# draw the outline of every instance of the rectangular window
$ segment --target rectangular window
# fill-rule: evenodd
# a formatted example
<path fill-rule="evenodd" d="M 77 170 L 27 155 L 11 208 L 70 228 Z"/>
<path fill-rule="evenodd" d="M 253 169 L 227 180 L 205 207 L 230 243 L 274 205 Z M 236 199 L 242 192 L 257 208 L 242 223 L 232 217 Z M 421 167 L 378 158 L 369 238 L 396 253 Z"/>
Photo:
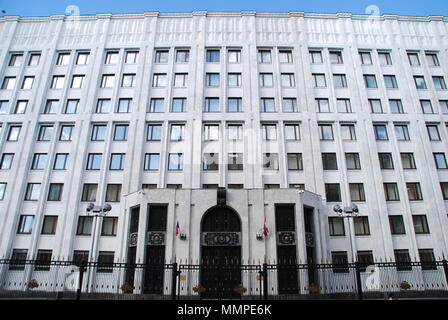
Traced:
<path fill-rule="evenodd" d="M 373 265 L 374 265 L 374 261 L 373 252 L 371 251 L 357 251 L 357 255 L 360 269 L 360 272 L 365 272 L 368 266 Z"/>
<path fill-rule="evenodd" d="M 219 102 L 219 98 L 205 98 L 204 111 L 205 112 L 219 112 L 220 110 Z"/>
<path fill-rule="evenodd" d="M 317 88 L 322 88 L 326 87 L 326 83 L 325 74 L 312 74 L 314 83 L 314 87 Z"/>
<path fill-rule="evenodd" d="M 129 126 L 128 125 L 120 124 L 116 124 L 115 127 L 113 139 L 115 141 L 127 141 L 128 134 L 128 130 Z"/>
<path fill-rule="evenodd" d="M 347 170 L 360 170 L 361 168 L 360 162 L 359 153 L 345 153 L 346 160 L 346 164 Z"/>
<path fill-rule="evenodd" d="M 384 189 L 386 201 L 398 201 L 400 200 L 399 197 L 398 187 L 396 183 L 384 183 Z"/>
<path fill-rule="evenodd" d="M 218 73 L 206 73 L 206 86 L 209 87 L 218 87 L 220 84 L 220 74 Z"/>
<path fill-rule="evenodd" d="M 343 64 L 342 52 L 340 51 L 329 51 L 330 61 L 333 64 Z"/>
<path fill-rule="evenodd" d="M 381 65 L 385 66 L 386 65 L 392 65 L 392 61 L 391 56 L 389 52 L 378 52 L 378 57 Z"/>
<path fill-rule="evenodd" d="M 261 127 L 264 141 L 265 140 L 269 140 L 267 141 L 273 140 L 277 140 L 277 126 L 274 124 L 262 124 Z"/>
<path fill-rule="evenodd" d="M 409 141 L 410 139 L 408 127 L 407 125 L 399 125 L 395 124 L 394 127 L 395 129 L 395 133 L 397 140 L 402 141 Z"/>
<path fill-rule="evenodd" d="M 148 124 L 147 127 L 147 141 L 160 141 L 161 139 L 162 129 L 162 125 L 160 124 Z"/>
<path fill-rule="evenodd" d="M 345 234 L 344 219 L 341 217 L 328 217 L 330 233 L 330 236 L 345 236 Z"/>
<path fill-rule="evenodd" d="M 9 267 L 9 270 L 24 270 L 25 268 L 25 262 L 27 258 L 27 254 L 28 250 L 26 249 L 13 249 L 13 250 Z"/>
<path fill-rule="evenodd" d="M 171 153 L 169 154 L 168 163 L 168 170 L 173 171 L 179 171 L 183 169 L 183 154 L 177 153 Z"/>
<path fill-rule="evenodd" d="M 164 64 L 168 62 L 169 50 L 156 50 L 155 53 L 155 58 L 154 62 L 158 64 Z"/>
<path fill-rule="evenodd" d="M 203 170 L 206 171 L 215 171 L 219 169 L 219 154 L 217 153 L 204 153 L 203 156 Z"/>
<path fill-rule="evenodd" d="M 107 184 L 106 195 L 105 201 L 108 202 L 119 202 L 121 197 L 121 189 L 122 185 L 120 184 Z"/>
<path fill-rule="evenodd" d="M 296 141 L 300 140 L 300 125 L 298 124 L 285 124 L 284 131 L 285 140 L 290 141 Z"/>
<path fill-rule="evenodd" d="M 287 156 L 288 170 L 303 170 L 303 166 L 302 155 L 301 153 L 288 153 Z"/>
<path fill-rule="evenodd" d="M 152 86 L 155 87 L 165 87 L 167 84 L 167 74 L 165 73 L 156 73 L 153 75 L 153 79 Z"/>
<path fill-rule="evenodd" d="M 66 105 L 64 112 L 66 114 L 76 114 L 79 103 L 80 100 L 76 99 L 68 99 Z"/>
<path fill-rule="evenodd" d="M 326 183 L 325 186 L 325 190 L 326 198 L 327 202 L 341 202 L 341 200 L 340 185 L 337 183 Z"/>
<path fill-rule="evenodd" d="M 412 216 L 414 228 L 416 234 L 428 234 L 430 233 L 426 215 L 414 215 Z"/>
<path fill-rule="evenodd" d="M 438 125 L 426 125 L 429 138 L 430 141 L 440 141 L 441 139 L 438 128 Z"/>
<path fill-rule="evenodd" d="M 274 112 L 276 111 L 275 107 L 275 103 L 273 98 L 261 98 L 261 103 L 260 108 L 261 106 L 261 112 Z"/>
<path fill-rule="evenodd" d="M 337 99 L 337 108 L 338 112 L 343 113 L 352 113 L 352 111 L 350 99 Z"/>
<path fill-rule="evenodd" d="M 336 153 L 322 153 L 322 157 L 323 169 L 326 170 L 338 170 L 337 161 Z"/>
<path fill-rule="evenodd" d="M 219 140 L 219 125 L 211 124 L 205 124 L 203 130 L 203 140 L 206 141 L 215 141 Z"/>
<path fill-rule="evenodd" d="M 347 252 L 345 251 L 340 251 L 336 252 L 331 252 L 332 256 L 333 273 L 349 273 L 349 269 Z"/>
<path fill-rule="evenodd" d="M 228 112 L 241 112 L 243 111 L 242 106 L 242 98 L 228 98 L 227 111 Z"/>
<path fill-rule="evenodd" d="M 100 86 L 102 88 L 111 88 L 114 86 L 115 82 L 115 75 L 113 74 L 109 74 L 107 75 L 103 75 L 102 78 Z"/>
<path fill-rule="evenodd" d="M 414 76 L 414 81 L 417 89 L 427 89 L 426 83 L 424 77 L 425 76 Z"/>
<path fill-rule="evenodd" d="M 243 154 L 241 153 L 229 153 L 228 156 L 227 169 L 230 170 L 243 170 Z"/>
<path fill-rule="evenodd" d="M 117 64 L 118 62 L 119 52 L 117 51 L 109 51 L 111 52 L 106 52 L 105 60 L 105 64 Z"/>
<path fill-rule="evenodd" d="M 76 64 L 79 65 L 87 65 L 89 60 L 89 52 L 79 52 L 77 56 Z"/>
<path fill-rule="evenodd" d="M 102 223 L 101 237 L 102 236 L 115 236 L 117 235 L 118 217 L 104 217 Z"/>
<path fill-rule="evenodd" d="M 228 73 L 228 86 L 231 87 L 240 87 L 241 85 L 241 73 Z"/>
<path fill-rule="evenodd" d="M 366 202 L 365 195 L 363 183 L 349 183 L 350 197 L 352 202 Z"/>
<path fill-rule="evenodd" d="M 10 55 L 10 59 L 8 65 L 8 66 L 15 67 L 19 67 L 22 63 L 23 58 L 23 54 L 15 53 Z"/>
<path fill-rule="evenodd" d="M 403 169 L 416 169 L 416 166 L 414 157 L 413 153 L 400 153 Z"/>
<path fill-rule="evenodd" d="M 293 73 L 282 73 L 281 76 L 281 83 L 282 87 L 295 87 L 295 78 Z"/>
<path fill-rule="evenodd" d="M 93 125 L 92 129 L 91 140 L 92 141 L 104 141 L 105 139 L 105 135 L 107 127 L 108 126 L 104 125 L 100 124 L 102 125 Z"/>
<path fill-rule="evenodd" d="M 164 112 L 164 98 L 151 98 L 149 106 L 149 110 L 146 112 L 153 113 L 157 113 Z"/>
<path fill-rule="evenodd" d="M 376 76 L 374 75 L 364 75 L 365 84 L 366 88 L 378 88 L 377 82 L 376 80 Z"/>
<path fill-rule="evenodd" d="M 72 78 L 71 86 L 69 87 L 77 89 L 78 88 L 82 88 L 85 76 L 83 75 L 74 75 Z"/>
<path fill-rule="evenodd" d="M 34 76 L 24 76 L 22 84 L 21 89 L 26 90 L 32 89 L 33 84 L 34 80 Z"/>
<path fill-rule="evenodd" d="M 405 234 L 405 228 L 403 218 L 403 216 L 399 215 L 393 215 L 389 216 L 389 221 L 392 235 L 401 235 Z"/>
<path fill-rule="evenodd" d="M 356 136 L 355 125 L 353 124 L 341 124 L 341 136 L 343 140 L 353 141 L 356 140 Z"/>
<path fill-rule="evenodd" d="M 4 78 L 1 89 L 6 90 L 13 90 L 15 86 L 16 81 L 16 77 L 4 77 Z"/>
<path fill-rule="evenodd" d="M 273 87 L 273 74 L 271 73 L 260 73 L 259 75 L 260 87 Z"/>
<path fill-rule="evenodd" d="M 317 108 L 318 112 L 322 113 L 326 113 L 330 112 L 329 100 L 325 98 L 317 98 L 316 100 Z"/>
<path fill-rule="evenodd" d="M 383 141 L 388 140 L 388 137 L 386 125 L 374 125 L 374 129 L 376 141 L 377 140 Z"/>
<path fill-rule="evenodd" d="M 319 130 L 320 140 L 334 140 L 332 124 L 319 124 Z"/>
<path fill-rule="evenodd" d="M 228 140 L 236 141 L 237 140 L 241 140 L 242 138 L 242 125 L 230 124 L 227 127 L 227 134 Z"/>
<path fill-rule="evenodd" d="M 448 182 L 441 182 L 440 184 L 442 192 L 442 195 L 444 200 L 448 200 Z"/>
<path fill-rule="evenodd" d="M 346 75 L 344 74 L 333 74 L 333 80 L 335 88 L 346 88 L 348 87 L 347 82 Z"/>
<path fill-rule="evenodd" d="M 422 109 L 422 112 L 425 114 L 433 114 L 434 112 L 431 101 L 429 100 L 420 100 L 420 104 Z"/>
<path fill-rule="evenodd" d="M 361 64 L 366 65 L 371 65 L 373 64 L 370 52 L 359 52 L 360 57 L 361 61 Z"/>
<path fill-rule="evenodd" d="M 187 73 L 176 73 L 174 76 L 174 87 L 187 87 L 187 83 L 188 75 Z"/>
<path fill-rule="evenodd" d="M 68 155 L 67 153 L 58 153 L 55 155 L 55 159 L 53 167 L 54 170 L 65 170 L 66 168 L 66 166 Z"/>
<path fill-rule="evenodd" d="M 72 139 L 72 134 L 74 126 L 72 125 L 62 125 L 60 130 L 59 141 L 71 141 Z"/>
<path fill-rule="evenodd" d="M 206 52 L 206 62 L 209 63 L 219 63 L 220 61 L 220 50 L 218 49 L 207 49 Z"/>
<path fill-rule="evenodd" d="M 111 100 L 109 99 L 98 99 L 96 110 L 96 113 L 109 113 L 111 109 Z"/>
<path fill-rule="evenodd" d="M 9 109 L 9 101 L 7 100 L 2 100 L 4 101 L 0 101 L 0 114 L 3 114 L 8 113 Z"/>
<path fill-rule="evenodd" d="M 402 102 L 401 100 L 397 99 L 390 99 L 389 102 L 390 111 L 391 113 L 400 114 L 404 113 Z"/>
<path fill-rule="evenodd" d="M 278 154 L 276 153 L 264 153 L 263 156 L 263 168 L 267 170 L 278 170 L 279 168 Z"/>
<path fill-rule="evenodd" d="M 35 201 L 39 200 L 40 193 L 41 189 L 41 184 L 39 183 L 28 183 L 25 196 L 25 200 L 30 201 Z"/>
<path fill-rule="evenodd" d="M 114 252 L 104 251 L 100 251 L 98 257 L 98 263 L 97 272 L 100 273 L 112 273 L 113 271 L 114 256 Z"/>
<path fill-rule="evenodd" d="M 38 249 L 36 257 L 36 261 L 34 269 L 36 271 L 49 271 L 50 269 L 51 262 L 52 256 L 52 250 L 44 250 Z"/>
<path fill-rule="evenodd" d="M 60 65 L 68 65 L 69 63 L 70 57 L 70 53 L 60 53 L 58 54 L 57 63 L 55 64 Z"/>
<path fill-rule="evenodd" d="M 14 111 L 15 114 L 22 114 L 26 113 L 27 106 L 28 104 L 28 100 L 18 100 Z M 56 99 L 55 101 L 57 101 Z"/>
<path fill-rule="evenodd" d="M 173 141 L 179 141 L 183 140 L 184 132 L 185 125 L 181 124 L 172 124 L 171 127 L 170 136 L 170 140 Z"/>
<path fill-rule="evenodd" d="M 280 63 L 292 63 L 293 61 L 292 50 L 288 50 L 284 49 L 285 50 L 279 50 L 279 59 Z"/>
<path fill-rule="evenodd" d="M 394 250 L 395 259 L 397 267 L 397 271 L 408 271 L 412 270 L 411 260 L 410 257 L 409 252 L 406 248 L 406 250 Z"/>
<path fill-rule="evenodd" d="M 448 100 L 439 100 L 439 104 L 441 112 L 444 114 L 448 114 Z"/>
<path fill-rule="evenodd" d="M 419 254 L 422 270 L 437 270 L 437 266 L 434 254 L 433 249 L 419 249 Z"/>
<path fill-rule="evenodd" d="M 271 50 L 258 50 L 258 57 L 259 63 L 265 64 L 269 64 L 272 63 Z"/>
<path fill-rule="evenodd" d="M 408 53 L 407 56 L 408 54 L 408 59 L 411 66 L 420 66 L 420 61 L 418 55 L 418 53 Z"/>
<path fill-rule="evenodd" d="M 2 158 L 1 156 L 0 169 L 2 170 L 6 170 L 11 168 L 14 156 L 14 154 L 10 153 L 3 153 Z"/>
<path fill-rule="evenodd" d="M 370 235 L 370 230 L 368 217 L 366 216 L 356 216 L 358 217 L 354 217 L 354 223 L 355 235 L 357 236 Z"/>
<path fill-rule="evenodd" d="M 89 251 L 85 250 L 74 250 L 73 254 L 73 258 L 72 260 L 73 264 L 79 267 L 84 263 L 85 265 L 88 261 L 89 257 Z"/>
<path fill-rule="evenodd" d="M 309 51 L 311 58 L 311 59 L 312 64 L 322 64 L 323 62 L 322 56 L 322 52 L 320 51 Z"/>
<path fill-rule="evenodd" d="M 432 76 L 435 89 L 440 90 L 447 90 L 446 83 L 443 76 Z"/>
<path fill-rule="evenodd" d="M 53 89 L 62 89 L 64 86 L 65 80 L 65 76 L 59 75 L 55 76 L 53 76 L 50 88 Z"/>
<path fill-rule="evenodd" d="M 20 218 L 18 227 L 17 232 L 17 234 L 31 234 L 32 232 L 33 223 L 34 219 L 34 215 L 21 215 Z"/>
<path fill-rule="evenodd" d="M 434 158 L 437 170 L 438 169 L 447 169 L 448 167 L 448 166 L 445 155 L 444 153 L 433 153 Z"/>
<path fill-rule="evenodd" d="M 44 153 L 35 153 L 33 157 L 33 158 L 31 166 L 31 170 L 41 170 L 45 169 L 48 157 L 48 154 Z"/>
<path fill-rule="evenodd" d="M 387 89 L 398 88 L 398 84 L 395 75 L 384 75 L 384 78 L 385 86 Z"/>
<path fill-rule="evenodd" d="M 96 201 L 96 197 L 98 186 L 98 184 L 84 184 L 83 189 L 82 197 L 81 201 L 86 202 L 94 202 Z"/>
<path fill-rule="evenodd" d="M 240 63 L 241 59 L 241 50 L 230 49 L 232 50 L 228 50 L 227 54 L 228 58 L 228 63 Z"/>
<path fill-rule="evenodd" d="M 101 166 L 102 156 L 102 154 L 94 153 L 89 153 L 88 156 L 86 170 L 100 170 Z"/>
<path fill-rule="evenodd" d="M 410 201 L 414 201 L 423 200 L 420 184 L 421 183 L 406 183 L 406 184 L 408 195 Z"/>
<path fill-rule="evenodd" d="M 55 235 L 57 226 L 58 216 L 54 216 L 46 215 L 45 214 L 42 226 L 41 234 L 44 235 Z"/>
<path fill-rule="evenodd" d="M 4 200 L 5 193 L 6 191 L 7 183 L 1 182 L 0 185 L 0 200 Z"/>
<path fill-rule="evenodd" d="M 189 57 L 190 51 L 185 49 L 180 49 L 176 50 L 176 63 L 188 63 L 189 61 Z"/>
<path fill-rule="evenodd" d="M 144 170 L 151 170 L 156 171 L 154 170 L 159 170 L 160 154 L 153 154 L 147 153 L 146 155 L 145 153 L 144 166 Z"/>
<path fill-rule="evenodd" d="M 394 167 L 392 155 L 391 153 L 378 153 L 379 160 L 381 169 L 394 169 Z"/>
<path fill-rule="evenodd" d="M 125 154 L 123 153 L 112 153 L 111 156 L 109 169 L 112 170 L 123 170 L 124 168 Z"/>
<path fill-rule="evenodd" d="M 186 105 L 187 99 L 185 98 L 174 98 L 172 99 L 171 112 L 185 112 L 186 110 Z"/>
<path fill-rule="evenodd" d="M 129 88 L 134 87 L 136 74 L 123 74 L 122 79 L 121 87 L 125 88 Z"/>
<path fill-rule="evenodd" d="M 45 114 L 54 114 L 58 113 L 59 109 L 59 100 L 47 100 L 46 105 L 44 111 Z"/>
<path fill-rule="evenodd" d="M 382 105 L 381 100 L 377 99 L 369 99 L 369 103 L 371 108 L 371 112 L 374 113 L 383 113 Z"/>
<path fill-rule="evenodd" d="M 49 187 L 48 198 L 47 196 L 47 201 L 61 201 L 62 194 L 63 188 L 63 184 L 61 183 L 51 183 Z"/>
<path fill-rule="evenodd" d="M 120 113 L 126 113 L 130 112 L 131 108 L 132 99 L 130 98 L 120 98 L 118 104 L 117 111 L 115 112 Z"/>
<path fill-rule="evenodd" d="M 39 64 L 40 56 L 42 56 L 38 53 L 34 53 L 32 54 L 31 54 L 28 62 L 28 66 L 37 66 Z"/>
<path fill-rule="evenodd" d="M 427 63 L 429 67 L 435 67 L 440 66 L 439 60 L 437 54 L 438 53 L 425 53 L 426 57 Z"/>
<path fill-rule="evenodd" d="M 92 230 L 93 218 L 92 216 L 80 216 L 78 220 L 77 233 L 77 235 L 91 235 Z"/>

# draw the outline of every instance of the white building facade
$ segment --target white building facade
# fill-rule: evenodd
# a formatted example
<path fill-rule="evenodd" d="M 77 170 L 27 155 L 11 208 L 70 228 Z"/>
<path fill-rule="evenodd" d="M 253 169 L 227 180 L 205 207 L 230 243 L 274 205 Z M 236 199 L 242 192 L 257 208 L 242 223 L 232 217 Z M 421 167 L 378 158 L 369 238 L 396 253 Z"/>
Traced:
<path fill-rule="evenodd" d="M 189 13 L 100 14 L 75 18 L 56 16 L 34 18 L 0 17 L 0 157 L 0 258 L 79 260 L 147 263 L 148 259 L 197 262 L 217 256 L 250 264 L 291 259 L 298 263 L 316 262 L 321 263 L 361 260 L 416 261 L 440 260 L 448 255 L 448 89 L 448 19 L 443 17 L 359 16 L 348 14 L 264 13 L 249 12 L 217 13 L 197 11 Z M 356 204 L 360 212 L 355 219 L 340 218 L 332 209 L 337 203 L 344 208 Z M 91 202 L 98 207 L 110 204 L 111 208 L 103 218 L 86 211 Z M 233 253 L 218 253 L 209 248 L 234 247 Z M 216 214 L 215 222 L 205 223 L 206 213 Z"/>

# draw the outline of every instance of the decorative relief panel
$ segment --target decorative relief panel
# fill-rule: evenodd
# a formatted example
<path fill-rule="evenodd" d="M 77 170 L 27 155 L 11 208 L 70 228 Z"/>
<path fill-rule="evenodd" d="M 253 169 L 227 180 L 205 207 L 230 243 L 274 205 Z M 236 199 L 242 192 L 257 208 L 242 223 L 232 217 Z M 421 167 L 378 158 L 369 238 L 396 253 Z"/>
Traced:
<path fill-rule="evenodd" d="M 295 245 L 295 232 L 291 231 L 283 231 L 281 232 L 277 232 L 277 244 L 280 245 Z"/>
<path fill-rule="evenodd" d="M 207 246 L 236 246 L 241 244 L 241 233 L 239 232 L 203 232 L 202 235 L 202 245 Z"/>
<path fill-rule="evenodd" d="M 154 232 L 148 232 L 147 235 L 147 245 L 164 245 L 165 243 L 165 232 L 156 232 L 152 231 Z"/>

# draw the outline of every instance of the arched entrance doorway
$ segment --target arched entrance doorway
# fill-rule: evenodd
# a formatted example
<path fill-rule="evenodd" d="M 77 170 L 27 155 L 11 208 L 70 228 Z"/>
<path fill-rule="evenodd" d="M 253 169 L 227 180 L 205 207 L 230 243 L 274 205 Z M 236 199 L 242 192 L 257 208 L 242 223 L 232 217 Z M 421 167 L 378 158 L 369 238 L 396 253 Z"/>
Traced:
<path fill-rule="evenodd" d="M 240 295 L 233 290 L 241 283 L 241 224 L 239 216 L 236 211 L 227 206 L 215 206 L 206 211 L 202 219 L 201 226 L 201 268 L 200 283 L 206 290 L 201 294 L 201 298 L 212 299 L 225 299 L 240 298 Z"/>

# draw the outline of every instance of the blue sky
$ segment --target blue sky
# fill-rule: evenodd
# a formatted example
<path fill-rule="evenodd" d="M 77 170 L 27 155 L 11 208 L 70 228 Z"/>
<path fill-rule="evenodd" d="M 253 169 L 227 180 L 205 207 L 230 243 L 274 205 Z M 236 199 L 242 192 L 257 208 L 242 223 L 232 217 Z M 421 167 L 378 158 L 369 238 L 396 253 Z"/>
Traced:
<path fill-rule="evenodd" d="M 252 0 L 248 1 L 236 0 L 171 0 L 165 1 L 131 0 L 13 0 L 0 0 L 0 15 L 6 15 L 1 11 L 5 10 L 7 15 L 34 16 L 44 16 L 54 14 L 64 14 L 67 7 L 74 4 L 79 8 L 80 14 L 109 13 L 139 13 L 147 11 L 174 12 L 189 12 L 195 10 L 222 11 L 234 11 L 249 10 L 279 12 L 297 11 L 326 13 L 345 12 L 351 12 L 357 14 L 364 14 L 368 6 L 375 5 L 380 9 L 381 14 L 392 14 L 424 16 L 429 15 L 441 15 L 448 16 L 448 0 L 442 0 L 398 0 L 306 0 L 274 0 L 268 1 Z"/>

